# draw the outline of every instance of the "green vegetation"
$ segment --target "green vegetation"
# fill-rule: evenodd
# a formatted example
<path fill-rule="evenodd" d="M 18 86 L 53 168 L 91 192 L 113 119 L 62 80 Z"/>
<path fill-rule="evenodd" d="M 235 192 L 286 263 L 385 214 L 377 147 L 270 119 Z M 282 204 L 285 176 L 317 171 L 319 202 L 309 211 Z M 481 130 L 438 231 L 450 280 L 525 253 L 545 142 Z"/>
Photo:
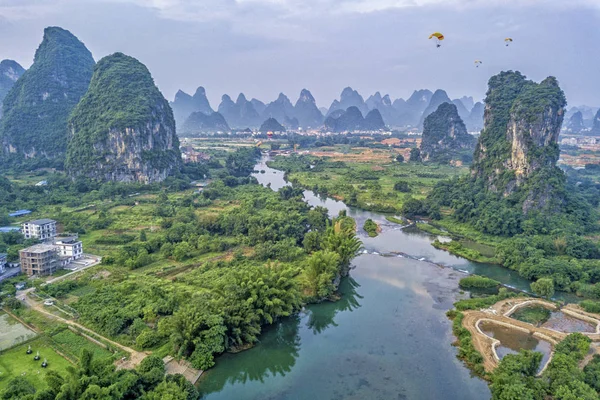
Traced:
<path fill-rule="evenodd" d="M 302 190 L 286 187 L 278 192 L 259 186 L 249 175 L 257 155 L 255 147 L 220 154 L 203 172 L 213 179 L 200 193 L 185 189 L 187 176 L 148 186 L 95 183 L 81 178 L 71 185 L 54 175 L 40 193 L 29 186 L 7 181 L 9 192 L 0 194 L 0 208 L 2 201 L 35 205 L 36 212 L 58 219 L 68 231 L 78 231 L 87 251 L 103 256 L 103 264 L 60 282 L 38 288 L 38 292 L 58 299 L 77 313 L 78 321 L 102 335 L 137 349 L 148 349 L 189 359 L 196 368 L 206 369 L 213 365 L 214 354 L 246 348 L 257 341 L 263 327 L 298 311 L 304 303 L 334 298 L 339 278 L 347 274 L 351 259 L 357 254 L 360 244 L 355 235 L 355 221 L 343 215 L 331 221 L 323 207 L 310 208 L 302 199 Z M 57 345 L 71 348 L 70 353 L 77 353 L 82 349 L 92 350 L 99 358 L 107 355 L 102 348 L 87 348 L 84 339 L 73 332 L 53 329 L 48 335 Z M 19 310 L 28 318 L 27 310 Z M 189 172 L 197 174 L 200 167 Z"/>
<path fill-rule="evenodd" d="M 412 148 L 410 152 L 410 154 L 409 161 L 414 162 L 422 161 L 421 160 L 420 148 Z"/>
<path fill-rule="evenodd" d="M 440 236 L 447 236 L 448 232 L 440 229 L 429 223 L 417 222 L 416 225 L 419 229 L 430 234 Z"/>
<path fill-rule="evenodd" d="M 69 120 L 69 126 L 74 135 L 69 143 L 65 167 L 72 176 L 85 176 L 101 180 L 109 175 L 115 179 L 119 174 L 128 177 L 131 173 L 123 163 L 131 157 L 144 165 L 141 169 L 148 175 L 153 175 L 152 170 L 169 171 L 177 167 L 180 163 L 179 147 L 172 110 L 156 86 L 147 68 L 137 60 L 121 53 L 116 53 L 100 60 L 96 66 L 87 92 L 73 111 Z M 131 143 L 153 143 L 152 150 L 144 150 L 139 154 L 122 154 L 106 156 L 118 152 L 117 145 L 110 141 L 122 135 Z M 161 125 L 158 133 L 148 128 Z M 134 147 L 146 148 L 146 144 Z"/>
<path fill-rule="evenodd" d="M 226 351 L 242 350 L 256 343 L 264 326 L 298 312 L 305 303 L 337 298 L 336 290 L 341 277 L 348 274 L 350 262 L 362 245 L 356 237 L 354 220 L 343 215 L 331 220 L 323 207 L 310 208 L 302 199 L 302 190 L 286 187 L 276 192 L 258 185 L 250 175 L 259 152 L 253 145 L 233 152 L 218 150 L 210 151 L 214 158 L 206 164 L 192 167 L 186 165 L 182 175 L 159 184 L 143 185 L 94 182 L 80 177 L 73 183 L 60 174 L 47 175 L 48 185 L 42 188 L 33 186 L 30 182 L 0 178 L 0 211 L 23 207 L 35 210 L 31 217 L 43 216 L 58 219 L 67 231 L 78 232 L 86 251 L 103 256 L 103 264 L 53 284 L 37 287 L 38 293 L 59 299 L 61 306 L 71 309 L 80 323 L 106 337 L 139 350 L 149 350 L 161 356 L 171 355 L 189 360 L 197 368 L 205 369 L 214 365 L 214 356 Z M 118 356 L 59 324 L 45 319 L 31 310 L 22 307 L 16 311 L 22 319 L 44 332 L 43 337 L 70 360 L 77 361 L 82 350 L 91 353 L 98 362 Z M 188 181 L 207 175 L 211 181 L 200 191 L 188 187 Z M 25 245 L 3 235 L 9 249 Z M 107 393 L 104 383 L 98 385 Z"/>
<path fill-rule="evenodd" d="M 422 139 L 420 147 L 420 157 L 425 161 L 429 161 L 447 164 L 452 160 L 459 160 L 465 163 L 470 163 L 473 158 L 472 154 L 475 147 L 476 141 L 475 137 L 469 134 L 463 122 L 458 114 L 456 106 L 450 103 L 442 103 L 437 109 L 426 117 L 424 121 Z"/>
<path fill-rule="evenodd" d="M 523 349 L 519 354 L 509 354 L 503 357 L 498 366 L 492 373 L 486 373 L 483 366 L 483 357 L 474 348 L 470 332 L 462 326 L 463 315 L 460 311 L 486 308 L 505 298 L 515 296 L 502 287 L 499 294 L 481 298 L 462 300 L 455 304 L 455 309 L 448 312 L 448 317 L 453 320 L 453 332 L 458 339 L 456 344 L 459 348 L 458 355 L 474 373 L 490 381 L 493 400 L 517 399 L 540 400 L 548 398 L 559 399 L 599 399 L 597 379 L 600 371 L 600 357 L 596 356 L 582 371 L 579 364 L 588 353 L 591 340 L 580 333 L 574 333 L 554 347 L 555 353 L 543 374 L 538 376 L 543 354 Z M 516 319 L 536 324 L 548 318 L 549 310 L 538 307 L 532 307 L 513 314 Z"/>
<path fill-rule="evenodd" d="M 406 222 L 401 219 L 397 218 L 393 216 L 385 216 L 386 220 L 393 223 L 402 225 Z"/>
<path fill-rule="evenodd" d="M 343 200 L 346 204 L 368 210 L 381 212 L 422 214 L 424 210 L 423 202 L 435 185 L 443 179 L 463 173 L 466 169 L 447 166 L 394 162 L 389 155 L 390 151 L 386 149 L 373 154 L 371 158 L 361 162 L 353 162 L 335 161 L 327 157 L 318 158 L 309 156 L 278 157 L 269 163 L 271 167 L 286 171 L 286 177 L 296 186 L 311 190 L 319 194 L 328 195 Z M 378 162 L 379 157 L 386 159 L 385 163 Z M 409 205 L 404 207 L 405 202 Z"/>
<path fill-rule="evenodd" d="M 165 366 L 161 358 L 153 355 L 146 357 L 135 370 L 117 370 L 110 360 L 95 359 L 93 354 L 85 350 L 81 354 L 79 363 L 76 368 L 71 367 L 65 371 L 60 371 L 54 368 L 59 359 L 48 359 L 48 369 L 39 367 L 40 375 L 35 368 L 26 371 L 25 375 L 18 375 L 11 378 L 5 377 L 0 384 L 3 384 L 2 399 L 11 400 L 27 400 L 60 399 L 74 400 L 85 399 L 102 399 L 111 400 L 140 398 L 150 400 L 168 399 L 173 400 L 190 400 L 198 398 L 198 394 L 194 386 L 181 375 L 173 375 L 165 376 Z M 18 370 L 19 366 L 14 364 L 12 371 Z M 29 354 L 27 358 L 33 357 Z"/>
<path fill-rule="evenodd" d="M 497 259 L 493 257 L 489 257 L 482 255 L 480 251 L 464 246 L 461 241 L 454 240 L 447 242 L 442 242 L 437 239 L 436 238 L 432 244 L 436 248 L 445 250 L 453 254 L 460 256 L 469 260 L 484 263 L 498 263 Z"/>
<path fill-rule="evenodd" d="M 500 288 L 498 294 L 460 300 L 454 304 L 456 310 L 461 311 L 477 309 L 481 309 L 488 308 L 498 302 L 505 299 L 518 296 L 516 293 L 508 291 L 506 288 Z"/>
<path fill-rule="evenodd" d="M 512 318 L 538 326 L 542 324 L 548 320 L 551 316 L 551 312 L 548 308 L 541 306 L 530 306 L 528 307 L 524 307 L 519 309 L 512 314 L 511 317 Z"/>
<path fill-rule="evenodd" d="M 367 219 L 363 225 L 363 229 L 367 232 L 370 237 L 374 237 L 378 236 L 379 227 L 373 220 L 369 219 Z"/>
<path fill-rule="evenodd" d="M 584 300 L 579 303 L 579 305 L 587 312 L 600 314 L 600 302 L 591 300 Z"/>
<path fill-rule="evenodd" d="M 492 395 L 492 400 L 517 399 L 529 400 L 549 398 L 560 399 L 580 399 L 591 400 L 600 398 L 597 389 L 597 372 L 600 361 L 596 355 L 593 361 L 582 371 L 578 365 L 588 352 L 590 345 L 590 339 L 579 333 L 573 333 L 555 347 L 555 354 L 541 377 L 536 377 L 542 357 L 541 353 L 529 351 L 522 351 L 518 354 L 509 354 L 504 357 L 497 368 L 490 376 Z"/>
<path fill-rule="evenodd" d="M 552 279 L 548 278 L 540 278 L 535 282 L 531 283 L 531 290 L 536 294 L 540 296 L 548 299 L 552 297 L 554 293 L 554 284 Z"/>
<path fill-rule="evenodd" d="M 102 347 L 93 343 L 86 338 L 72 331 L 65 327 L 62 327 L 50 336 L 53 342 L 60 351 L 71 359 L 77 360 L 81 353 L 84 349 L 92 353 L 95 359 L 113 358 L 113 353 Z"/>
<path fill-rule="evenodd" d="M 2 379 L 0 379 L 0 392 L 10 388 L 12 384 L 11 381 L 22 376 L 37 389 L 43 389 L 47 387 L 45 378 L 53 373 L 58 373 L 65 374 L 71 363 L 57 353 L 48 340 L 44 336 L 2 352 L 0 356 L 0 370 Z M 42 368 L 41 364 L 46 358 L 48 363 L 48 368 Z M 33 359 L 39 350 L 41 360 L 37 361 Z M 30 346 L 34 354 L 25 354 L 29 346 Z"/>
<path fill-rule="evenodd" d="M 463 278 L 459 281 L 459 285 L 462 289 L 481 288 L 494 288 L 499 286 L 501 283 L 497 281 L 490 278 L 475 275 Z"/>
<path fill-rule="evenodd" d="M 462 321 L 464 316 L 461 312 L 454 310 L 449 310 L 446 315 L 453 321 L 452 330 L 457 339 L 456 345 L 459 349 L 457 356 L 466 363 L 468 367 L 478 376 L 483 377 L 485 373 L 483 362 L 483 358 L 479 352 L 474 348 L 471 334 L 467 329 L 462 326 Z"/>
<path fill-rule="evenodd" d="M 67 145 L 67 118 L 88 88 L 94 63 L 91 53 L 87 49 L 78 39 L 69 32 L 57 27 L 49 27 L 44 30 L 44 38 L 36 52 L 33 64 L 15 84 L 5 98 L 3 104 L 4 115 L 0 123 L 0 138 L 6 146 L 11 145 L 17 152 L 3 157 L 4 167 L 14 164 L 26 163 L 30 167 L 52 166 L 61 167 Z M 24 162 L 25 155 L 35 158 Z"/>
<path fill-rule="evenodd" d="M 495 247 L 495 259 L 505 266 L 518 271 L 521 276 L 536 281 L 541 278 L 548 278 L 557 290 L 573 292 L 584 296 L 599 297 L 600 289 L 596 276 L 600 271 L 600 249 L 596 240 L 590 238 L 598 229 L 597 197 L 598 190 L 588 179 L 584 185 L 571 178 L 568 182 L 563 173 L 555 166 L 559 150 L 555 143 L 545 146 L 537 146 L 527 134 L 518 130 L 515 135 L 526 135 L 520 139 L 527 157 L 523 161 L 535 166 L 527 176 L 517 178 L 514 171 L 502 167 L 511 156 L 507 125 L 510 120 L 526 124 L 534 124 L 547 113 L 556 114 L 558 123 L 561 119 L 564 96 L 554 78 L 549 78 L 537 85 L 516 72 L 505 72 L 490 79 L 486 103 L 493 116 L 481 135 L 472 170 L 473 174 L 438 183 L 423 202 L 422 212 L 427 213 L 452 234 L 459 234 Z M 435 243 L 436 247 L 445 248 L 454 253 L 478 261 L 485 260 L 464 246 L 454 241 L 449 244 Z M 543 296 L 549 295 L 546 289 Z"/>
<path fill-rule="evenodd" d="M 24 68 L 14 60 L 5 60 L 0 61 L 0 105 L 14 84 L 17 79 L 25 72 Z"/>

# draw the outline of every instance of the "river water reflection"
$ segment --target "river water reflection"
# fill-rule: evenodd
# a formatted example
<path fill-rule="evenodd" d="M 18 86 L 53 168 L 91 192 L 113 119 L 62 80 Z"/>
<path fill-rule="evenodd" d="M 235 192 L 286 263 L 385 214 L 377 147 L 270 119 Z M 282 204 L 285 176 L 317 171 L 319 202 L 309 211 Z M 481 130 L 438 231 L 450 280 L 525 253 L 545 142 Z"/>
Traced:
<path fill-rule="evenodd" d="M 225 354 L 217 359 L 217 365 L 201 377 L 199 388 L 204 399 L 307 399 L 311 400 L 332 399 L 445 399 L 449 400 L 490 399 L 490 392 L 485 382 L 473 376 L 456 357 L 450 322 L 444 314 L 460 296 L 458 281 L 465 274 L 459 270 L 478 273 L 485 268 L 485 274 L 517 288 L 527 289 L 530 283 L 500 266 L 475 264 L 431 247 L 432 237 L 416 230 L 404 229 L 386 221 L 383 215 L 346 207 L 342 202 L 319 197 L 307 190 L 303 196 L 310 205 L 327 207 L 332 217 L 344 209 L 361 226 L 368 217 L 382 225 L 382 232 L 377 238 L 370 238 L 363 232 L 359 232 L 366 252 L 354 260 L 350 278 L 343 280 L 340 289 L 343 297 L 339 302 L 310 305 L 297 316 L 285 319 L 266 329 L 255 347 L 239 354 Z M 275 171 L 266 166 L 265 158 L 255 168 L 266 172 L 254 174 L 260 183 L 277 190 L 287 184 L 281 171 Z"/>

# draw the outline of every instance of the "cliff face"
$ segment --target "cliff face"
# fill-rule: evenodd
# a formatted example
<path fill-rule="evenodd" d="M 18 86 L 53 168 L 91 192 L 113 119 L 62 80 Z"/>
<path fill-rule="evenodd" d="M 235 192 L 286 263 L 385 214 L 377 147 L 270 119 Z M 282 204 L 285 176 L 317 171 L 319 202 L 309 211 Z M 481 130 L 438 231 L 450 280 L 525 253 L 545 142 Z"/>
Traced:
<path fill-rule="evenodd" d="M 18 80 L 25 71 L 23 67 L 15 61 L 11 60 L 2 60 L 0 63 L 0 119 L 2 115 L 2 103 L 4 99 L 17 80 Z"/>
<path fill-rule="evenodd" d="M 437 109 L 425 119 L 420 151 L 421 157 L 423 161 L 449 162 L 452 159 L 456 158 L 462 150 L 467 150 L 471 152 L 475 148 L 476 140 L 473 136 L 468 133 L 465 125 L 459 115 L 455 104 L 443 103 Z"/>
<path fill-rule="evenodd" d="M 523 208 L 524 213 L 537 206 L 544 207 L 555 201 L 561 202 L 556 195 L 560 190 L 564 177 L 556 165 L 559 155 L 557 142 L 564 116 L 565 97 L 555 78 L 549 77 L 539 84 L 525 79 L 520 73 L 509 71 L 495 76 L 490 79 L 484 116 L 484 128 L 479 139 L 474 156 L 473 171 L 474 176 L 483 179 L 489 191 L 501 191 L 506 197 L 525 189 Z"/>
<path fill-rule="evenodd" d="M 3 107 L 4 115 L 0 123 L 0 135 L 4 152 L 18 158 L 32 158 L 42 157 L 63 159 L 67 145 L 67 118 L 87 90 L 95 63 L 91 54 L 84 44 L 68 31 L 57 27 L 49 27 L 44 30 L 43 40 L 36 52 L 33 64 L 16 82 L 4 100 Z"/>
<path fill-rule="evenodd" d="M 134 182 L 151 183 L 161 181 L 179 168 L 181 159 L 172 110 L 156 86 L 147 68 L 137 60 L 121 53 L 116 53 L 101 59 L 94 70 L 89 90 L 74 110 L 69 121 L 69 130 L 72 138 L 69 144 L 65 166 L 72 177 L 82 176 L 103 181 Z"/>

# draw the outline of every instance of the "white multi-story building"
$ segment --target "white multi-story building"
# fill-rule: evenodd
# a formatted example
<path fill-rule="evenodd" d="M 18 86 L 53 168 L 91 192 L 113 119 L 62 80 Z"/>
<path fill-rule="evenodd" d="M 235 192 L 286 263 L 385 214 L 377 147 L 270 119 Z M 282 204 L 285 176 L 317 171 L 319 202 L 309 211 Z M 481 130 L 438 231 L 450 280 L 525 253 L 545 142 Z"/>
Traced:
<path fill-rule="evenodd" d="M 56 226 L 56 221 L 49 219 L 40 219 L 27 222 L 22 225 L 22 233 L 26 239 L 30 239 L 34 238 L 43 241 L 52 241 L 56 236 L 57 231 Z"/>
<path fill-rule="evenodd" d="M 78 240 L 77 236 L 72 236 L 70 237 L 61 237 L 56 239 L 55 244 L 58 253 L 61 258 L 66 258 L 70 261 L 79 259 L 83 256 L 82 241 Z"/>

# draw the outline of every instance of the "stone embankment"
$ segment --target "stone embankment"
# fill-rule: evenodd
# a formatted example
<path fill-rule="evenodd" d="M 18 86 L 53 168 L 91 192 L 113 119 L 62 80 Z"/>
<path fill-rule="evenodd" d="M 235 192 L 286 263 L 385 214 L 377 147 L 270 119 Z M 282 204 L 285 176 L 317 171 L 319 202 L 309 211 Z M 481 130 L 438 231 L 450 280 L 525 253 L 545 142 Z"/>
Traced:
<path fill-rule="evenodd" d="M 532 335 L 551 344 L 552 350 L 548 363 L 550 362 L 554 353 L 554 346 L 568 336 L 568 333 L 542 327 L 537 327 L 531 324 L 514 319 L 510 317 L 517 309 L 533 305 L 543 306 L 552 310 L 560 309 L 556 304 L 543 300 L 527 298 L 513 298 L 500 301 L 487 309 L 464 311 L 463 326 L 470 331 L 475 349 L 480 352 L 484 359 L 483 365 L 486 371 L 491 372 L 497 367 L 500 360 L 495 349 L 501 342 L 485 334 L 479 327 L 481 322 L 493 323 L 511 329 Z M 596 326 L 595 333 L 581 332 L 592 340 L 592 349 L 595 354 L 600 343 L 600 317 L 583 311 L 578 305 L 570 304 L 560 310 L 570 316 L 592 324 Z M 540 373 L 544 370 L 545 366 Z"/>

